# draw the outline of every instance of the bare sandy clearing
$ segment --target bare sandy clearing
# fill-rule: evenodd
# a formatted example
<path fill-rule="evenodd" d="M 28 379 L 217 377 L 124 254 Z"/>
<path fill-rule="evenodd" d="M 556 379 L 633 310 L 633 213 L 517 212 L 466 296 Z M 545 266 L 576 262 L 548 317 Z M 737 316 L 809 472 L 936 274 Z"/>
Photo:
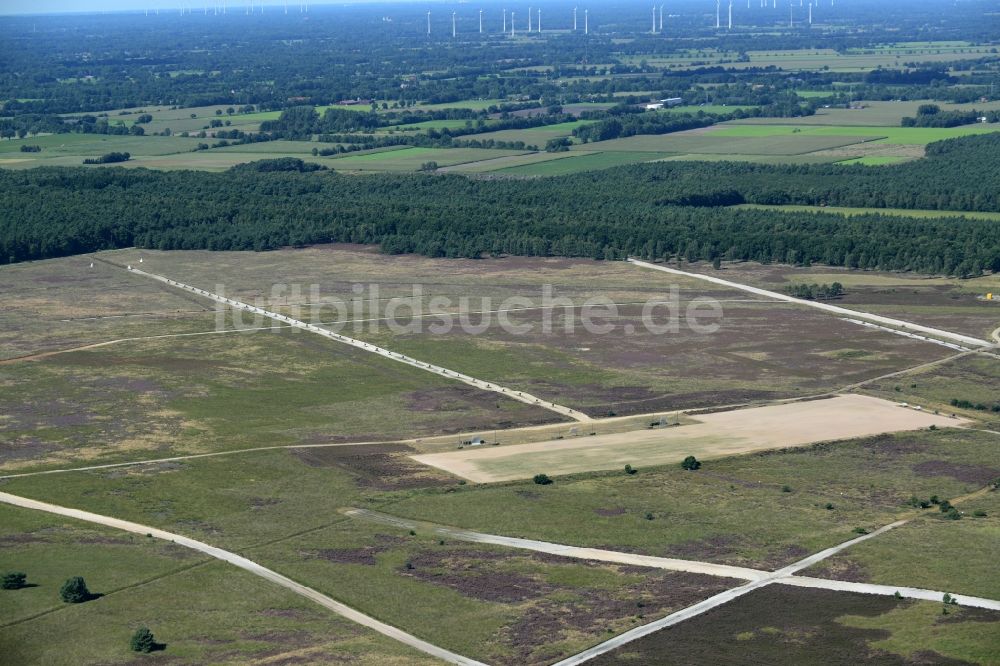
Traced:
<path fill-rule="evenodd" d="M 550 475 L 622 468 L 625 464 L 648 466 L 678 462 L 688 455 L 709 458 L 901 431 L 962 425 L 966 421 L 920 411 L 877 398 L 851 394 L 827 399 L 721 412 L 697 416 L 698 423 L 665 429 L 653 429 L 528 444 L 413 456 L 415 460 L 476 482 L 494 482 L 528 478 L 542 472 Z"/>

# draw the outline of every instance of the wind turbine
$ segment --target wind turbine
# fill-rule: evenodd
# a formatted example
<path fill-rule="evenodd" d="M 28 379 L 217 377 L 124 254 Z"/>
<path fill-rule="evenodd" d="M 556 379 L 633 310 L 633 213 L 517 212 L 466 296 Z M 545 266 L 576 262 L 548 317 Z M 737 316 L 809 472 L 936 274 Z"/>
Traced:
<path fill-rule="evenodd" d="M 793 6 L 790 2 L 789 7 L 789 27 L 790 29 L 794 28 L 793 7 Z"/>
<path fill-rule="evenodd" d="M 656 33 L 657 22 L 656 17 L 656 12 L 657 10 L 656 5 L 653 5 L 652 10 L 652 26 L 651 33 L 654 34 Z"/>
<path fill-rule="evenodd" d="M 479 33 L 482 34 L 483 32 L 483 11 L 481 8 L 479 11 Z"/>
<path fill-rule="evenodd" d="M 431 22 L 430 24 L 431 12 L 427 10 L 426 16 L 427 24 L 427 28 L 426 28 L 428 37 L 431 33 Z"/>
<path fill-rule="evenodd" d="M 730 0 L 728 8 L 728 30 L 732 31 L 733 25 L 733 0 Z"/>
<path fill-rule="evenodd" d="M 453 38 L 455 38 L 457 34 L 456 21 L 456 13 L 457 12 L 453 11 L 452 18 L 452 34 Z"/>
<path fill-rule="evenodd" d="M 660 11 L 659 26 L 659 30 L 662 34 L 663 30 L 664 5 L 662 4 L 661 4 L 659 9 Z"/>
<path fill-rule="evenodd" d="M 812 8 L 813 6 L 811 2 L 810 3 L 808 7 L 808 23 L 811 27 L 813 21 L 812 18 Z"/>
<path fill-rule="evenodd" d="M 529 34 L 532 30 L 532 7 L 529 7 L 528 12 L 528 30 Z"/>
<path fill-rule="evenodd" d="M 576 32 L 577 30 L 577 7 L 573 7 L 573 31 Z"/>
<path fill-rule="evenodd" d="M 541 23 L 541 19 L 542 11 L 539 7 L 537 14 L 537 32 L 540 33 L 542 32 Z"/>
<path fill-rule="evenodd" d="M 721 13 L 720 15 L 721 0 L 716 0 L 716 23 L 715 28 L 718 30 L 721 26 Z"/>
<path fill-rule="evenodd" d="M 503 12 L 503 27 L 502 34 L 506 34 L 507 29 L 506 26 L 507 15 L 507 11 L 504 7 Z"/>
<path fill-rule="evenodd" d="M 510 18 L 511 20 L 510 33 L 512 37 L 514 36 L 515 32 L 515 22 L 514 24 L 515 13 L 512 9 L 511 11 Z"/>
<path fill-rule="evenodd" d="M 585 9 L 584 14 L 585 12 L 585 35 L 589 35 L 589 9 Z"/>

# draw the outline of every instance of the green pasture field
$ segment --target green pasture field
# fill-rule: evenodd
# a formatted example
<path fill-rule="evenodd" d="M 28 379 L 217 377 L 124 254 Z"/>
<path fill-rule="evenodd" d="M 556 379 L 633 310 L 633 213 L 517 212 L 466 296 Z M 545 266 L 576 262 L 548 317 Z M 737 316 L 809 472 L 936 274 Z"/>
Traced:
<path fill-rule="evenodd" d="M 577 155 L 570 153 L 567 159 L 552 159 L 530 164 L 499 169 L 494 172 L 507 175 L 530 176 L 544 176 L 561 175 L 586 171 L 603 169 L 619 165 L 650 161 L 665 157 L 670 153 L 656 153 L 636 151 L 632 152 L 611 150 L 601 150 L 603 151 Z M 602 144 L 587 144 L 591 146 L 599 146 Z"/>
<path fill-rule="evenodd" d="M 947 520 L 936 505 L 924 510 L 920 516 L 911 522 L 876 539 L 870 540 L 813 567 L 803 574 L 881 584 L 920 587 L 995 599 L 1000 598 L 1000 582 L 996 575 L 996 546 L 1000 539 L 1000 492 L 992 491 L 956 504 L 963 514 L 960 520 Z M 974 474 L 972 470 L 935 463 L 952 475 Z M 994 472 L 1000 479 L 1000 465 L 994 465 Z"/>
<path fill-rule="evenodd" d="M 901 163 L 907 161 L 912 158 L 896 156 L 879 156 L 867 156 L 845 160 L 838 162 L 838 164 L 849 165 L 857 164 L 869 166 L 881 166 Z"/>
<path fill-rule="evenodd" d="M 780 118 L 750 118 L 732 122 L 744 125 L 806 125 L 890 127 L 899 128 L 903 117 L 912 117 L 916 115 L 918 107 L 923 104 L 937 104 L 943 111 L 992 110 L 1000 108 L 1000 102 L 996 101 L 984 103 L 953 104 L 928 100 L 894 101 L 862 101 L 863 108 L 857 109 L 835 108 L 817 108 L 815 115 L 801 117 L 793 120 Z M 846 88 L 840 92 L 848 92 Z"/>
<path fill-rule="evenodd" d="M 790 156 L 806 154 L 817 151 L 853 145 L 868 140 L 865 135 L 857 133 L 854 128 L 837 132 L 809 134 L 805 130 L 795 134 L 790 127 L 785 131 L 768 132 L 772 127 L 724 125 L 693 133 L 689 132 L 650 136 L 635 136 L 579 145 L 583 150 L 645 151 L 680 154 L 692 153 L 696 154 Z"/>
<path fill-rule="evenodd" d="M 286 654 L 322 661 L 349 656 L 360 664 L 428 664 L 436 662 L 375 633 L 331 613 L 309 601 L 260 578 L 181 547 L 121 531 L 5 505 L 0 508 L 0 571 L 19 570 L 28 574 L 29 588 L 0 591 L 0 649 L 9 663 L 40 663 L 69 666 L 84 663 L 124 663 L 136 657 L 129 649 L 129 637 L 140 624 L 149 626 L 163 649 L 149 656 L 194 663 L 236 664 Z M 84 577 L 91 592 L 102 597 L 80 604 L 66 604 L 59 599 L 59 585 L 74 574 Z"/>
<path fill-rule="evenodd" d="M 735 207 L 740 208 L 770 210 L 789 212 L 802 212 L 833 213 L 851 216 L 870 214 L 890 215 L 919 218 L 964 217 L 974 219 L 1000 220 L 1000 213 L 994 212 L 979 212 L 923 210 L 888 208 L 859 208 L 828 206 L 785 205 L 773 205 L 743 204 Z M 910 281 L 925 279 L 913 277 Z"/>
<path fill-rule="evenodd" d="M 158 156 L 192 152 L 197 146 L 199 139 L 175 136 L 167 137 L 146 137 L 82 134 L 56 134 L 0 142 L 0 165 L 35 166 L 52 164 L 81 165 L 84 158 L 94 158 L 110 152 L 128 152 L 135 157 Z M 19 148 L 23 145 L 37 145 L 43 147 L 40 153 L 22 153 Z"/>
<path fill-rule="evenodd" d="M 718 162 L 722 161 L 749 162 L 764 164 L 812 164 L 836 162 L 839 158 L 834 156 L 819 154 L 789 155 L 765 155 L 690 153 L 672 155 L 655 161 L 703 161 Z"/>
<path fill-rule="evenodd" d="M 464 119 L 444 119 L 440 120 L 430 120 L 402 125 L 397 125 L 384 128 L 381 130 L 410 131 L 417 131 L 431 129 L 450 129 L 470 127 L 475 127 L 476 120 Z M 488 131 L 488 127 L 484 127 L 484 131 Z"/>
<path fill-rule="evenodd" d="M 542 163 L 569 158 L 575 158 L 581 155 L 599 154 L 597 153 L 586 153 L 574 151 L 557 153 L 539 152 L 489 159 L 477 162 L 465 163 L 442 169 L 450 172 L 469 173 L 478 173 L 496 171 L 509 168 Z"/>
<path fill-rule="evenodd" d="M 863 127 L 859 126 L 840 126 L 804 127 L 793 124 L 777 125 L 765 125 L 743 124 L 735 121 L 715 127 L 706 135 L 711 137 L 742 138 L 746 137 L 759 138 L 787 137 L 810 138 L 827 137 L 831 138 L 852 136 L 857 142 L 873 137 L 884 143 L 922 145 L 946 139 L 976 134 L 984 134 L 1000 131 L 1000 125 L 986 124 L 979 124 L 948 128 Z"/>
<path fill-rule="evenodd" d="M 417 171 L 423 163 L 434 161 L 440 166 L 449 166 L 463 163 L 476 162 L 496 157 L 523 154 L 524 151 L 496 150 L 465 148 L 456 148 L 452 149 L 436 148 L 409 147 L 401 150 L 339 157 L 329 162 L 329 166 L 338 170 L 379 171 Z"/>
<path fill-rule="evenodd" d="M 659 111 L 665 113 L 670 112 L 696 114 L 700 111 L 705 113 L 722 114 L 730 113 L 737 110 L 746 110 L 758 108 L 750 105 L 725 105 L 705 104 L 703 105 L 684 105 L 669 107 L 665 107 Z"/>

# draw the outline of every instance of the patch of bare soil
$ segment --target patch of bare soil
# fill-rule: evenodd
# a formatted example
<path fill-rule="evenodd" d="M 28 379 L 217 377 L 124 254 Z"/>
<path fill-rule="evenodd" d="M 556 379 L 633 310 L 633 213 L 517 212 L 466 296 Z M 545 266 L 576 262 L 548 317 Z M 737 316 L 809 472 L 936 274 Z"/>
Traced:
<path fill-rule="evenodd" d="M 871 575 L 864 566 L 847 556 L 838 555 L 828 559 L 816 567 L 809 569 L 808 575 L 826 579 L 863 583 L 871 582 Z"/>

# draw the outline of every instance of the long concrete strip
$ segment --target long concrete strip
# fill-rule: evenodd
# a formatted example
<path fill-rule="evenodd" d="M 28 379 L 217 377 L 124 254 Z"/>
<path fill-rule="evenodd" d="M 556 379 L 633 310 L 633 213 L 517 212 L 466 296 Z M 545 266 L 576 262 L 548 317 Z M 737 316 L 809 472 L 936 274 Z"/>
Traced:
<path fill-rule="evenodd" d="M 910 587 L 904 587 L 823 579 L 801 576 L 794 576 L 777 580 L 776 583 L 791 586 L 887 596 L 895 596 L 897 592 L 904 598 L 931 601 L 943 601 L 944 592 Z M 1000 601 L 972 596 L 950 594 L 957 605 L 1000 611 Z"/>
<path fill-rule="evenodd" d="M 55 505 L 6 493 L 0 492 L 0 502 L 24 508 L 42 511 L 83 521 L 94 523 L 137 534 L 150 536 L 175 543 L 231 564 L 292 591 L 348 619 L 427 654 L 449 663 L 465 666 L 486 666 L 479 662 L 431 644 L 401 630 L 362 613 L 325 595 L 239 555 L 184 536 L 147 526 L 102 515 Z"/>
<path fill-rule="evenodd" d="M 233 308 L 260 315 L 286 324 L 291 327 L 301 329 L 410 366 L 467 384 L 481 390 L 491 391 L 530 405 L 537 406 L 581 422 L 592 422 L 591 417 L 571 408 L 543 400 L 529 393 L 518 391 L 473 377 L 376 346 L 287 316 L 232 299 L 158 275 L 129 266 L 127 270 L 135 274 L 151 278 L 172 286 L 198 295 Z"/>
<path fill-rule="evenodd" d="M 903 329 L 909 331 L 919 331 L 929 335 L 976 347 L 992 347 L 995 343 L 986 340 L 875 314 L 858 311 L 826 303 L 796 298 L 789 295 L 754 287 L 707 275 L 685 271 L 662 265 L 629 258 L 628 262 L 640 267 L 651 269 L 691 278 L 702 280 L 730 288 L 736 289 L 782 301 L 813 308 L 839 315 L 861 319 Z"/>
<path fill-rule="evenodd" d="M 755 581 L 772 576 L 770 572 L 741 567 L 679 559 L 650 556 L 600 549 L 565 545 L 541 541 L 481 533 L 405 519 L 365 509 L 352 508 L 344 511 L 345 515 L 409 530 L 431 529 L 435 534 L 463 541 L 495 545 L 544 553 L 570 558 L 640 566 L 675 571 L 679 571 Z"/>

